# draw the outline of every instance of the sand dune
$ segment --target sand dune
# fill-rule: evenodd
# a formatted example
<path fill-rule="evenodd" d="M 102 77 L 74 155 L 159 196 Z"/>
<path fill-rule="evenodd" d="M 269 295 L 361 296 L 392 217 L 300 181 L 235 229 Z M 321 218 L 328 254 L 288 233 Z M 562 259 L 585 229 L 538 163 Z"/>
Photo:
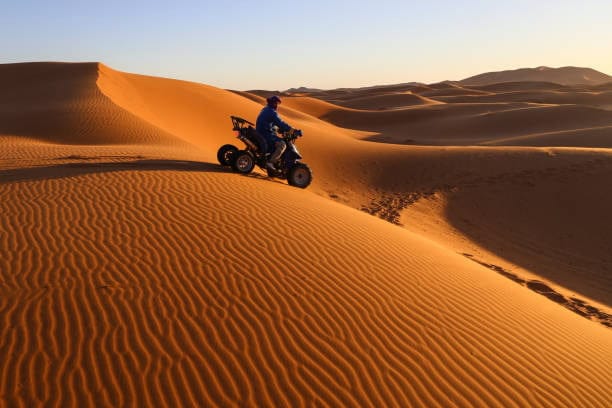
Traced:
<path fill-rule="evenodd" d="M 379 109 L 399 108 L 409 106 L 420 105 L 439 104 L 440 102 L 409 92 L 404 92 L 400 93 L 395 93 L 379 95 L 365 96 L 351 99 L 337 103 L 348 108 L 361 109 L 369 109 L 373 106 L 375 106 Z"/>
<path fill-rule="evenodd" d="M 317 89 L 306 91 L 305 92 L 303 87 L 301 91 L 289 90 L 282 93 L 288 96 L 309 96 L 321 99 L 338 99 L 338 100 L 355 98 L 380 94 L 388 94 L 408 92 L 421 87 L 425 85 L 421 83 L 411 82 L 407 83 L 369 86 L 357 88 L 340 88 L 329 90 L 323 90 Z M 258 93 L 267 93 L 270 91 L 258 91 Z"/>
<path fill-rule="evenodd" d="M 162 131 L 141 118 L 118 107 L 97 88 L 98 64 L 30 63 L 32 64 L 0 64 L 0 85 L 3 90 L 0 100 L 0 104 L 4 107 L 0 112 L 0 134 L 7 134 L 25 136 L 56 143 L 75 144 L 121 144 L 140 143 L 171 144 L 176 143 L 176 137 Z"/>
<path fill-rule="evenodd" d="M 598 127 L 591 127 L 568 130 L 547 131 L 523 135 L 500 138 L 481 143 L 482 145 L 515 146 L 521 146 L 525 145 L 536 146 L 553 146 L 557 145 L 562 146 L 587 147 L 592 147 L 609 146 L 612 130 L 612 126 L 602 126 Z"/>
<path fill-rule="evenodd" d="M 122 73 L 99 64 L 33 64 L 0 66 L 0 80 L 9 90 L 0 103 L 0 209 L 0 405 L 15 406 L 517 406 L 611 406 L 612 338 L 604 317 L 587 319 L 529 288 L 551 287 L 564 299 L 576 298 L 601 310 L 609 305 L 609 226 L 604 225 L 612 196 L 598 186 L 609 178 L 612 161 L 608 150 L 492 147 L 416 147 L 366 142 L 361 123 L 403 121 L 440 115 L 474 116 L 484 108 L 478 104 L 444 104 L 377 112 L 375 108 L 355 110 L 307 97 L 286 98 L 280 113 L 306 133 L 299 147 L 316 174 L 312 189 L 299 191 L 257 173 L 241 177 L 214 164 L 217 146 L 232 141 L 229 114 L 255 118 L 261 99 L 194 83 Z M 529 280 L 523 287 L 485 265 L 506 257 L 521 268 L 512 270 Z M 571 107 L 556 116 L 577 115 L 592 124 L 604 116 L 589 110 L 571 111 Z M 485 104 L 501 115 L 533 108 L 509 104 Z M 334 114 L 347 120 L 344 129 L 326 121 Z M 529 223 L 538 223 L 541 233 L 530 237 Z M 287 216 L 271 217 L 272 207 Z M 564 226 L 554 224 L 557 217 L 567 220 Z"/>
<path fill-rule="evenodd" d="M 370 140 L 401 144 L 444 145 L 467 145 L 495 143 L 496 140 L 508 141 L 507 145 L 515 145 L 511 138 L 529 135 L 559 132 L 571 130 L 582 137 L 570 139 L 564 138 L 546 140 L 546 146 L 573 146 L 606 147 L 612 146 L 612 137 L 590 137 L 590 129 L 606 127 L 612 125 L 612 114 L 606 110 L 589 106 L 545 104 L 528 102 L 495 102 L 493 103 L 449 103 L 389 111 L 373 111 L 363 112 L 337 109 L 324 114 L 321 118 L 341 127 L 377 133 Z M 539 146 L 544 145 L 536 138 L 522 140 L 519 144 L 525 146 Z"/>
<path fill-rule="evenodd" d="M 604 107 L 612 104 L 612 92 L 591 92 L 585 91 L 579 92 L 565 91 L 567 92 L 535 90 L 533 91 L 522 91 L 498 93 L 487 95 L 471 95 L 449 96 L 441 96 L 437 98 L 439 101 L 449 103 L 489 103 L 512 102 L 528 102 L 546 104 L 572 104 L 589 106 L 594 107 Z"/>
<path fill-rule="evenodd" d="M 260 105 L 249 101 L 231 92 L 200 84 L 182 81 L 149 77 L 141 75 L 120 73 L 101 64 L 97 84 L 101 92 L 122 109 L 143 119 L 179 139 L 198 147 L 222 143 L 227 140 L 229 117 L 239 108 L 243 116 L 254 117 L 260 109 Z"/>
<path fill-rule="evenodd" d="M 424 145 L 492 145 L 610 147 L 612 142 L 606 130 L 612 123 L 612 117 L 609 112 L 612 105 L 612 94 L 595 86 L 565 86 L 548 82 L 512 82 L 466 88 L 450 81 L 426 86 L 406 85 L 326 91 L 313 91 L 304 96 L 284 97 L 286 106 L 344 128 L 363 131 L 359 135 L 370 140 L 397 144 Z M 410 91 L 397 92 L 400 87 L 410 87 Z M 258 91 L 259 95 L 270 95 L 264 91 Z"/>
<path fill-rule="evenodd" d="M 347 108 L 316 98 L 304 96 L 299 97 L 287 97 L 283 98 L 282 106 L 283 110 L 287 110 L 284 108 L 290 108 L 307 114 L 320 119 L 331 112 L 340 110 L 344 111 L 354 109 Z"/>
<path fill-rule="evenodd" d="M 286 96 L 308 96 L 323 100 L 346 107 L 367 110 L 375 110 L 415 105 L 439 103 L 439 101 L 428 98 L 443 95 L 486 95 L 490 92 L 460 86 L 455 84 L 445 82 L 436 84 L 425 85 L 421 84 L 403 84 L 360 88 L 313 92 L 298 95 L 290 93 Z M 270 94 L 270 92 L 258 91 L 260 95 Z"/>
<path fill-rule="evenodd" d="M 612 116 L 606 111 L 585 107 L 540 105 L 539 104 L 519 103 L 471 104 L 453 104 L 437 105 L 392 111 L 378 111 L 360 112 L 341 110 L 332 111 L 320 117 L 339 126 L 378 133 L 372 140 L 397 143 L 439 145 L 443 144 L 458 145 L 469 145 L 489 142 L 501 137 L 517 136 L 539 132 L 597 127 L 612 124 Z M 612 141 L 608 140 L 601 146 L 609 146 Z"/>
<path fill-rule="evenodd" d="M 593 90 L 608 91 L 612 91 L 612 82 L 608 82 L 600 85 L 594 86 L 592 88 Z"/>
<path fill-rule="evenodd" d="M 492 94 L 517 91 L 556 91 L 566 89 L 573 89 L 571 88 L 557 83 L 538 81 L 517 81 L 513 82 L 498 82 L 490 84 L 477 86 L 477 85 L 470 86 L 471 89 L 475 89 L 487 92 L 488 94 Z"/>
<path fill-rule="evenodd" d="M 527 81 L 544 81 L 556 83 L 564 85 L 578 85 L 587 84 L 596 85 L 612 81 L 612 77 L 590 68 L 572 67 L 551 68 L 543 66 L 536 68 L 524 68 L 520 69 L 485 73 L 465 79 L 459 82 L 466 85 L 483 85 L 506 82 Z"/>
<path fill-rule="evenodd" d="M 450 84 L 434 84 L 429 86 L 431 90 L 426 89 L 419 92 L 419 94 L 426 97 L 435 98 L 441 96 L 455 96 L 462 95 L 460 96 L 475 95 L 486 95 L 490 92 L 469 88 L 463 87 L 458 85 Z"/>

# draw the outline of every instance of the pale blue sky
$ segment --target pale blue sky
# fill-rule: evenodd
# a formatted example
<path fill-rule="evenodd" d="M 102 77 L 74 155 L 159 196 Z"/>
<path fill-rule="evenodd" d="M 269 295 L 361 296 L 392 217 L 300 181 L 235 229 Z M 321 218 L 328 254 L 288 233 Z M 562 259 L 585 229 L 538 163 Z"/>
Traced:
<path fill-rule="evenodd" d="M 488 71 L 539 66 L 588 66 L 612 75 L 612 0 L 574 0 L 452 1 L 448 0 L 408 1 L 385 0 L 373 1 L 312 0 L 308 1 L 204 1 L 186 0 L 164 1 L 53 1 L 9 1 L 3 3 L 0 15 L 0 63 L 28 61 L 101 61 L 118 70 L 190 80 L 233 89 L 283 89 L 300 86 L 327 88 L 419 81 L 432 82 L 448 79 L 458 79 Z"/>

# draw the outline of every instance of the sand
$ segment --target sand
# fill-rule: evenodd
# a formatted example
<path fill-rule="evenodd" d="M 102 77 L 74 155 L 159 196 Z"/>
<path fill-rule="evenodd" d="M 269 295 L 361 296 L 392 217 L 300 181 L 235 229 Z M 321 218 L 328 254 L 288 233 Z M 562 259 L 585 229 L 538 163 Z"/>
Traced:
<path fill-rule="evenodd" d="M 309 96 L 286 98 L 280 113 L 305 134 L 299 146 L 316 179 L 305 191 L 259 173 L 242 177 L 216 164 L 216 148 L 232 141 L 229 114 L 254 118 L 261 107 L 261 95 L 231 92 L 196 83 L 121 73 L 101 64 L 32 63 L 0 66 L 0 200 L 0 406 L 587 406 L 611 406 L 612 336 L 605 313 L 610 313 L 610 207 L 612 196 L 604 186 L 612 171 L 611 152 L 571 126 L 606 129 L 604 110 L 579 106 L 581 116 L 562 104 L 553 112 L 563 125 L 539 131 L 564 132 L 574 147 L 541 147 L 528 136 L 515 146 L 474 146 L 448 145 L 452 132 L 440 124 L 438 147 L 369 142 L 375 136 L 399 137 L 411 115 L 423 115 L 425 123 L 454 122 L 459 135 L 478 129 L 477 114 L 487 108 L 500 115 L 519 102 L 461 104 L 442 101 L 415 104 L 416 90 L 389 88 L 358 92 L 357 103 L 344 96 L 344 105 Z M 497 128 L 484 118 L 477 140 L 494 143 L 496 130 L 532 118 L 531 108 L 517 109 L 523 116 L 502 119 Z M 518 126 L 502 136 L 519 137 Z"/>

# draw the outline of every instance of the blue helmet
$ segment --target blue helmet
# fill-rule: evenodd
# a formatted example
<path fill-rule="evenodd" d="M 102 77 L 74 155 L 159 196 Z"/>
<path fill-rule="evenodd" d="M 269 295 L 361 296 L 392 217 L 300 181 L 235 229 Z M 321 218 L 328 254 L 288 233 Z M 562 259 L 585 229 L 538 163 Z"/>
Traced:
<path fill-rule="evenodd" d="M 280 104 L 281 102 L 281 101 L 280 97 L 279 97 L 275 95 L 268 97 L 266 100 L 268 105 Z"/>

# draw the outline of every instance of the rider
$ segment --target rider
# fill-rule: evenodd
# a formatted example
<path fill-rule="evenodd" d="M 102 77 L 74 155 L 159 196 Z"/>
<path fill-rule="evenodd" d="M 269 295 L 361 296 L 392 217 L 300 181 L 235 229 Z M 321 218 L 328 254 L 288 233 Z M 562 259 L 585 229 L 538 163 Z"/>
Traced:
<path fill-rule="evenodd" d="M 274 95 L 267 98 L 267 105 L 261 111 L 256 120 L 256 131 L 266 139 L 268 146 L 274 146 L 275 149 L 265 166 L 271 170 L 276 170 L 275 165 L 279 160 L 286 148 L 286 143 L 279 137 L 278 137 L 273 129 L 273 126 L 277 126 L 282 133 L 288 131 L 292 128 L 288 124 L 281 120 L 277 112 L 278 104 L 282 103 L 281 100 L 278 96 Z"/>

